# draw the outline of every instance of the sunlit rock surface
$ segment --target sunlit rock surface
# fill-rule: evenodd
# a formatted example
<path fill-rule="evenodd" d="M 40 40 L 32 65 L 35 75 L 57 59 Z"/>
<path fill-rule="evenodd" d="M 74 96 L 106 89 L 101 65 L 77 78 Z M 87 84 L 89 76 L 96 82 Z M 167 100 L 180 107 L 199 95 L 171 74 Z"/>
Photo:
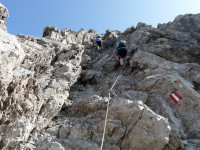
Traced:
<path fill-rule="evenodd" d="M 14 36 L 7 33 L 5 19 L 8 15 L 8 10 L 0 3 L 0 93 L 0 149 L 5 150 L 77 150 L 100 149 L 110 88 L 119 75 L 118 80 L 111 93 L 110 105 L 103 150 L 198 150 L 200 146 L 200 64 L 200 41 L 199 31 L 200 14 L 190 14 L 177 16 L 174 21 L 164 24 L 159 24 L 157 28 L 140 22 L 136 27 L 132 26 L 123 32 L 110 30 L 100 35 L 103 40 L 103 50 L 96 51 L 95 40 L 99 33 L 92 29 L 88 31 L 81 29 L 77 32 L 67 29 L 60 30 L 56 27 L 44 27 L 43 38 L 22 35 Z M 128 52 L 127 62 L 123 71 L 118 67 L 118 57 L 111 58 L 115 44 L 120 39 L 126 40 Z M 168 97 L 174 90 L 184 98 L 177 105 Z"/>

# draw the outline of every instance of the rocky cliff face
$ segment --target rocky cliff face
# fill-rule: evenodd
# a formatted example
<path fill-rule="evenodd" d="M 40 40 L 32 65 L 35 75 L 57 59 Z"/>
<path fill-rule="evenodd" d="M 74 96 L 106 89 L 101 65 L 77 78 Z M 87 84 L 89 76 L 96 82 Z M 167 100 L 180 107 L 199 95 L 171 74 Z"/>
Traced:
<path fill-rule="evenodd" d="M 77 32 L 71 30 L 65 29 L 61 31 L 56 27 L 45 27 L 42 38 L 22 35 L 14 36 L 7 33 L 4 17 L 8 17 L 8 12 L 6 8 L 0 4 L 0 15 L 2 22 L 0 28 L 0 99 L 0 150 L 77 150 L 100 149 L 102 137 L 109 90 L 119 74 L 120 76 L 111 94 L 110 105 L 104 145 L 104 150 L 196 150 L 200 149 L 200 74 L 200 39 L 199 35 L 200 27 L 200 14 L 192 15 L 185 15 L 176 17 L 174 21 L 166 24 L 159 24 L 157 29 L 143 23 L 138 23 L 136 28 L 132 26 L 122 33 L 118 31 L 107 30 L 106 33 L 101 35 L 103 39 L 103 48 L 100 52 L 96 50 L 94 41 L 98 33 L 92 29 L 87 32 L 83 29 Z M 114 46 L 118 39 L 123 39 L 127 41 L 128 55 L 128 60 L 123 71 L 117 66 L 118 62 L 117 58 L 111 58 Z M 184 98 L 176 105 L 168 96 L 175 90 Z"/>

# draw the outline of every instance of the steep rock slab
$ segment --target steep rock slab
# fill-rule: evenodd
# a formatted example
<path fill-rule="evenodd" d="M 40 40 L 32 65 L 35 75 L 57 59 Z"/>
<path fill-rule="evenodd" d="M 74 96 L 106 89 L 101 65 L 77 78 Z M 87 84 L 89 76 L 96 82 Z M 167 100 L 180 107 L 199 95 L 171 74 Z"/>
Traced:
<path fill-rule="evenodd" d="M 35 77 L 37 80 L 38 84 L 42 91 L 39 96 L 44 102 L 43 106 L 40 111 L 41 116 L 39 119 L 38 129 L 42 128 L 47 125 L 49 120 L 55 116 L 61 109 L 64 102 L 67 98 L 69 94 L 68 93 L 70 86 L 74 84 L 79 75 L 81 71 L 80 65 L 82 57 L 84 50 L 82 45 L 66 45 L 59 42 L 50 40 L 31 37 L 21 36 L 20 39 L 24 48 L 28 55 L 26 61 L 25 59 L 24 67 L 32 68 L 35 72 Z M 37 42 L 31 42 L 35 40 Z"/>
<path fill-rule="evenodd" d="M 173 141 L 174 137 L 177 144 L 170 143 L 177 148 L 184 145 L 179 145 L 184 142 L 181 140 L 190 139 L 198 139 L 200 135 L 199 134 L 200 126 L 199 122 L 200 114 L 200 95 L 193 89 L 193 85 L 187 81 L 175 72 L 168 72 L 161 69 L 157 69 L 152 71 L 146 71 L 146 77 L 141 82 L 138 86 L 138 90 L 143 90 L 149 93 L 149 98 L 147 104 L 157 113 L 169 119 L 170 125 L 175 132 L 176 135 L 173 136 L 171 140 Z M 176 89 L 183 99 L 176 105 L 168 96 Z M 180 144 L 178 144 L 177 137 L 180 141 Z"/>
<path fill-rule="evenodd" d="M 156 114 L 140 101 L 121 100 L 117 100 L 111 105 L 110 110 L 110 117 L 113 118 L 118 119 L 120 120 L 123 127 L 125 127 L 125 131 L 123 137 L 119 143 L 117 144 L 121 143 L 121 149 L 125 150 L 128 149 L 134 149 L 138 150 L 142 149 L 151 150 L 159 150 L 163 148 L 168 142 L 169 140 L 169 136 L 171 129 L 169 125 L 168 124 L 168 120 L 163 117 Z M 113 133 L 113 138 L 115 138 L 114 135 Z M 108 128 L 109 130 L 109 125 Z"/>

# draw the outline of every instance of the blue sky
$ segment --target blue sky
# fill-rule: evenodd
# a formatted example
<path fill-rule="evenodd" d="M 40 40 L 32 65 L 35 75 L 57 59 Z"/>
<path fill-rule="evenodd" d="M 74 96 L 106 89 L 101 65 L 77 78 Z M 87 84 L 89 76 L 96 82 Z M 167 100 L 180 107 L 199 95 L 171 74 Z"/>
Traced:
<path fill-rule="evenodd" d="M 83 28 L 87 30 L 91 29 L 95 29 L 99 33 L 104 33 L 107 29 L 124 31 L 126 29 L 131 26 L 136 26 L 138 22 L 143 22 L 152 26 L 156 28 L 158 23 L 166 23 L 170 21 L 173 21 L 176 16 L 180 14 L 193 13 L 193 14 L 200 13 L 200 0 L 103 0 L 99 1 L 95 0 L 0 0 L 1 3 L 8 8 L 10 17 L 6 19 L 7 24 L 8 32 L 15 35 L 20 34 L 30 35 L 38 37 L 41 37 L 43 32 L 44 27 L 49 26 L 56 26 L 61 30 L 64 28 L 73 29 L 71 30 L 77 31 Z"/>

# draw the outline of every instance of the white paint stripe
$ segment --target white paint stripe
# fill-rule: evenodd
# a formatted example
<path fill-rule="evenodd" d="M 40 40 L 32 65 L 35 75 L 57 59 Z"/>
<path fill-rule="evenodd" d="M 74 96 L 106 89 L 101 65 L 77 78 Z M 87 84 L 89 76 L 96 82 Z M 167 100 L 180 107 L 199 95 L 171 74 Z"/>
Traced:
<path fill-rule="evenodd" d="M 173 92 L 172 96 L 178 101 L 180 100 Z"/>

